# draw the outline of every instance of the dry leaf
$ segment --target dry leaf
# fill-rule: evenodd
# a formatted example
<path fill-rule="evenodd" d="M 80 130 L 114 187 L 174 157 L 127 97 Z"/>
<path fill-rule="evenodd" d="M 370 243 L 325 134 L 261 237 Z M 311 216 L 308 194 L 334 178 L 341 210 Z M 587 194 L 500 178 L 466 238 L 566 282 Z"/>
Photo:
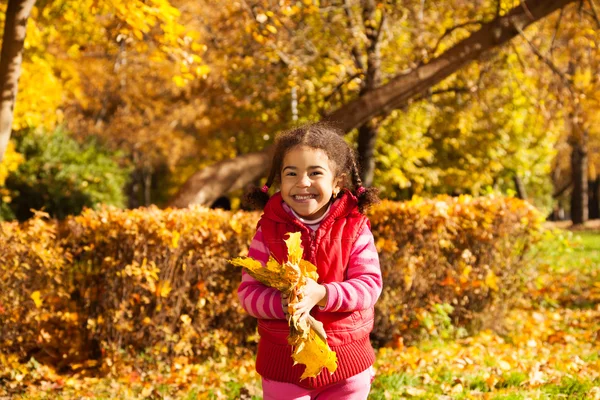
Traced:
<path fill-rule="evenodd" d="M 37 308 L 38 308 L 42 305 L 43 301 L 41 298 L 41 294 L 40 291 L 34 291 L 30 296 L 31 298 L 34 302 Z"/>
<path fill-rule="evenodd" d="M 248 257 L 235 258 L 229 262 L 234 265 L 244 267 L 250 275 L 265 285 L 275 288 L 289 295 L 289 302 L 290 308 L 301 299 L 301 289 L 306 283 L 306 278 L 318 280 L 317 268 L 311 263 L 302 259 L 303 250 L 301 244 L 301 236 L 300 232 L 291 233 L 285 242 L 288 250 L 288 260 L 280 265 L 271 255 L 265 267 L 258 261 Z M 288 321 L 291 327 L 288 341 L 293 347 L 292 357 L 296 364 L 305 364 L 306 368 L 300 380 L 317 376 L 325 366 L 332 374 L 337 368 L 337 356 L 329 347 L 326 340 L 326 335 L 322 323 L 310 316 L 306 319 L 295 316 Z"/>

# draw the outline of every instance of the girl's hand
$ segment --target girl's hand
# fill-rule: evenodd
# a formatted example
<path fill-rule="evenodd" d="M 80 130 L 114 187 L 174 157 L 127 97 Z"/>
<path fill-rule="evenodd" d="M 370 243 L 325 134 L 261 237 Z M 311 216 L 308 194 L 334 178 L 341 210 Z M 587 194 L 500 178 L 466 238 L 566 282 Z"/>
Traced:
<path fill-rule="evenodd" d="M 306 284 L 301 290 L 301 298 L 298 303 L 295 304 L 294 311 L 294 316 L 307 317 L 316 304 L 322 306 L 326 305 L 327 299 L 327 291 L 325 286 L 319 284 L 312 279 L 308 278 Z"/>
<path fill-rule="evenodd" d="M 282 292 L 281 295 L 281 302 L 283 310 L 284 315 L 286 320 L 289 321 L 290 317 L 289 308 L 289 294 L 286 294 Z"/>

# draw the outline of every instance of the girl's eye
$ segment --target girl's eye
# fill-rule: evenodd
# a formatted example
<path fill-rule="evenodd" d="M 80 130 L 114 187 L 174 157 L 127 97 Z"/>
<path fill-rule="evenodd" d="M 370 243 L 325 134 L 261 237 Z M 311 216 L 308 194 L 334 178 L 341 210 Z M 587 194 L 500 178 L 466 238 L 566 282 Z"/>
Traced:
<path fill-rule="evenodd" d="M 319 171 L 315 171 L 310 174 L 312 175 L 319 175 L 323 174 Z"/>
<path fill-rule="evenodd" d="M 289 172 L 284 176 L 294 176 L 297 174 L 294 172 Z"/>

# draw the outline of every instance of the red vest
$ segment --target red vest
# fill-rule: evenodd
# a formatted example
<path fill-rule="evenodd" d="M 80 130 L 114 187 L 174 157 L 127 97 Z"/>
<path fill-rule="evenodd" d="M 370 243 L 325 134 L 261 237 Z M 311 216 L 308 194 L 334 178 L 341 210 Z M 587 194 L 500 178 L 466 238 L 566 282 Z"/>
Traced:
<path fill-rule="evenodd" d="M 375 355 L 369 339 L 369 334 L 373 328 L 373 308 L 352 312 L 322 312 L 316 306 L 311 313 L 315 318 L 323 323 L 331 349 L 337 353 L 338 367 L 335 373 L 331 375 L 325 368 L 316 378 L 300 379 L 305 367 L 301 365 L 294 366 L 291 356 L 292 349 L 287 342 L 289 327 L 285 320 L 258 319 L 258 327 L 260 337 L 256 365 L 257 372 L 263 377 L 275 381 L 292 383 L 308 388 L 322 387 L 342 380 L 364 371 L 372 365 L 375 359 Z M 287 248 L 284 241 L 287 232 L 301 232 L 302 245 L 304 249 L 303 258 L 316 265 L 319 276 L 319 283 L 344 282 L 352 248 L 365 224 L 369 225 L 368 219 L 358 211 L 356 198 L 350 193 L 345 191 L 322 222 L 317 231 L 313 231 L 283 209 L 281 193 L 277 193 L 270 199 L 258 224 L 262 229 L 265 244 L 274 258 L 281 262 L 287 260 Z"/>

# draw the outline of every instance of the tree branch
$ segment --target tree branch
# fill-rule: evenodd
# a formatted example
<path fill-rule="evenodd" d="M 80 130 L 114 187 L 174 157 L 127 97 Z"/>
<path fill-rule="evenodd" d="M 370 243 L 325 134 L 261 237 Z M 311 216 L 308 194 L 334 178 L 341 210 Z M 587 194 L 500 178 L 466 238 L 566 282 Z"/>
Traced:
<path fill-rule="evenodd" d="M 552 194 L 553 198 L 555 198 L 559 197 L 567 190 L 572 186 L 573 182 L 571 181 L 569 181 L 569 182 L 559 189 Z"/>
<path fill-rule="evenodd" d="M 457 25 L 447 29 L 445 31 L 440 38 L 438 38 L 437 42 L 433 48 L 429 53 L 430 54 L 435 55 L 436 52 L 443 39 L 445 38 L 454 31 L 458 29 L 464 28 L 471 25 L 480 25 L 480 26 L 484 23 L 481 19 L 476 21 L 468 21 L 464 23 L 460 24 Z"/>
<path fill-rule="evenodd" d="M 349 83 L 353 80 L 362 76 L 362 72 L 358 73 L 356 73 L 352 75 L 345 80 L 340 83 L 335 87 L 333 91 L 326 96 L 325 95 L 324 101 L 326 102 L 344 86 Z"/>
<path fill-rule="evenodd" d="M 418 102 L 423 100 L 427 98 L 430 98 L 435 95 L 439 95 L 449 93 L 472 93 L 477 91 L 477 86 L 471 87 L 452 87 L 428 92 L 414 99 L 414 102 Z"/>
<path fill-rule="evenodd" d="M 560 77 L 562 81 L 566 84 L 571 94 L 574 94 L 574 89 L 570 79 L 547 57 L 543 55 L 540 51 L 526 36 L 522 30 L 517 24 L 513 24 L 513 25 L 520 35 L 527 43 L 536 56 L 546 64 L 556 75 Z"/>
<path fill-rule="evenodd" d="M 335 123 L 341 132 L 348 132 L 379 116 L 385 116 L 394 110 L 399 109 L 472 61 L 479 59 L 485 52 L 503 45 L 518 35 L 518 31 L 512 27 L 516 23 L 521 30 L 561 8 L 575 1 L 573 0 L 525 0 L 530 14 L 534 16 L 534 21 L 526 14 L 523 7 L 517 6 L 498 19 L 482 24 L 481 28 L 425 64 L 408 72 L 399 72 L 386 83 L 343 105 L 325 117 L 325 120 Z M 209 204 L 220 195 L 244 186 L 263 175 L 269 164 L 269 148 L 257 153 L 227 160 L 199 171 L 192 176 L 172 201 L 171 205 L 184 206 L 191 204 Z"/>
<path fill-rule="evenodd" d="M 600 29 L 600 19 L 597 11 L 595 5 L 594 0 L 588 0 L 589 3 L 592 11 L 592 15 L 599 29 Z"/>
<path fill-rule="evenodd" d="M 363 64 L 361 59 L 361 55 L 360 51 L 356 45 L 353 40 L 353 43 L 351 50 L 351 53 L 353 57 L 354 63 L 356 67 L 359 71 L 365 71 L 365 68 Z M 353 33 L 356 31 L 356 26 L 355 26 L 351 10 L 351 7 L 347 0 L 344 0 L 344 11 L 346 15 L 347 19 L 347 23 L 349 31 Z M 352 34 L 352 36 L 354 40 L 354 36 Z"/>
<path fill-rule="evenodd" d="M 554 48 L 555 41 L 559 30 L 564 11 L 565 10 L 561 8 L 559 16 L 557 20 L 552 38 L 549 52 L 551 56 L 553 52 Z"/>

